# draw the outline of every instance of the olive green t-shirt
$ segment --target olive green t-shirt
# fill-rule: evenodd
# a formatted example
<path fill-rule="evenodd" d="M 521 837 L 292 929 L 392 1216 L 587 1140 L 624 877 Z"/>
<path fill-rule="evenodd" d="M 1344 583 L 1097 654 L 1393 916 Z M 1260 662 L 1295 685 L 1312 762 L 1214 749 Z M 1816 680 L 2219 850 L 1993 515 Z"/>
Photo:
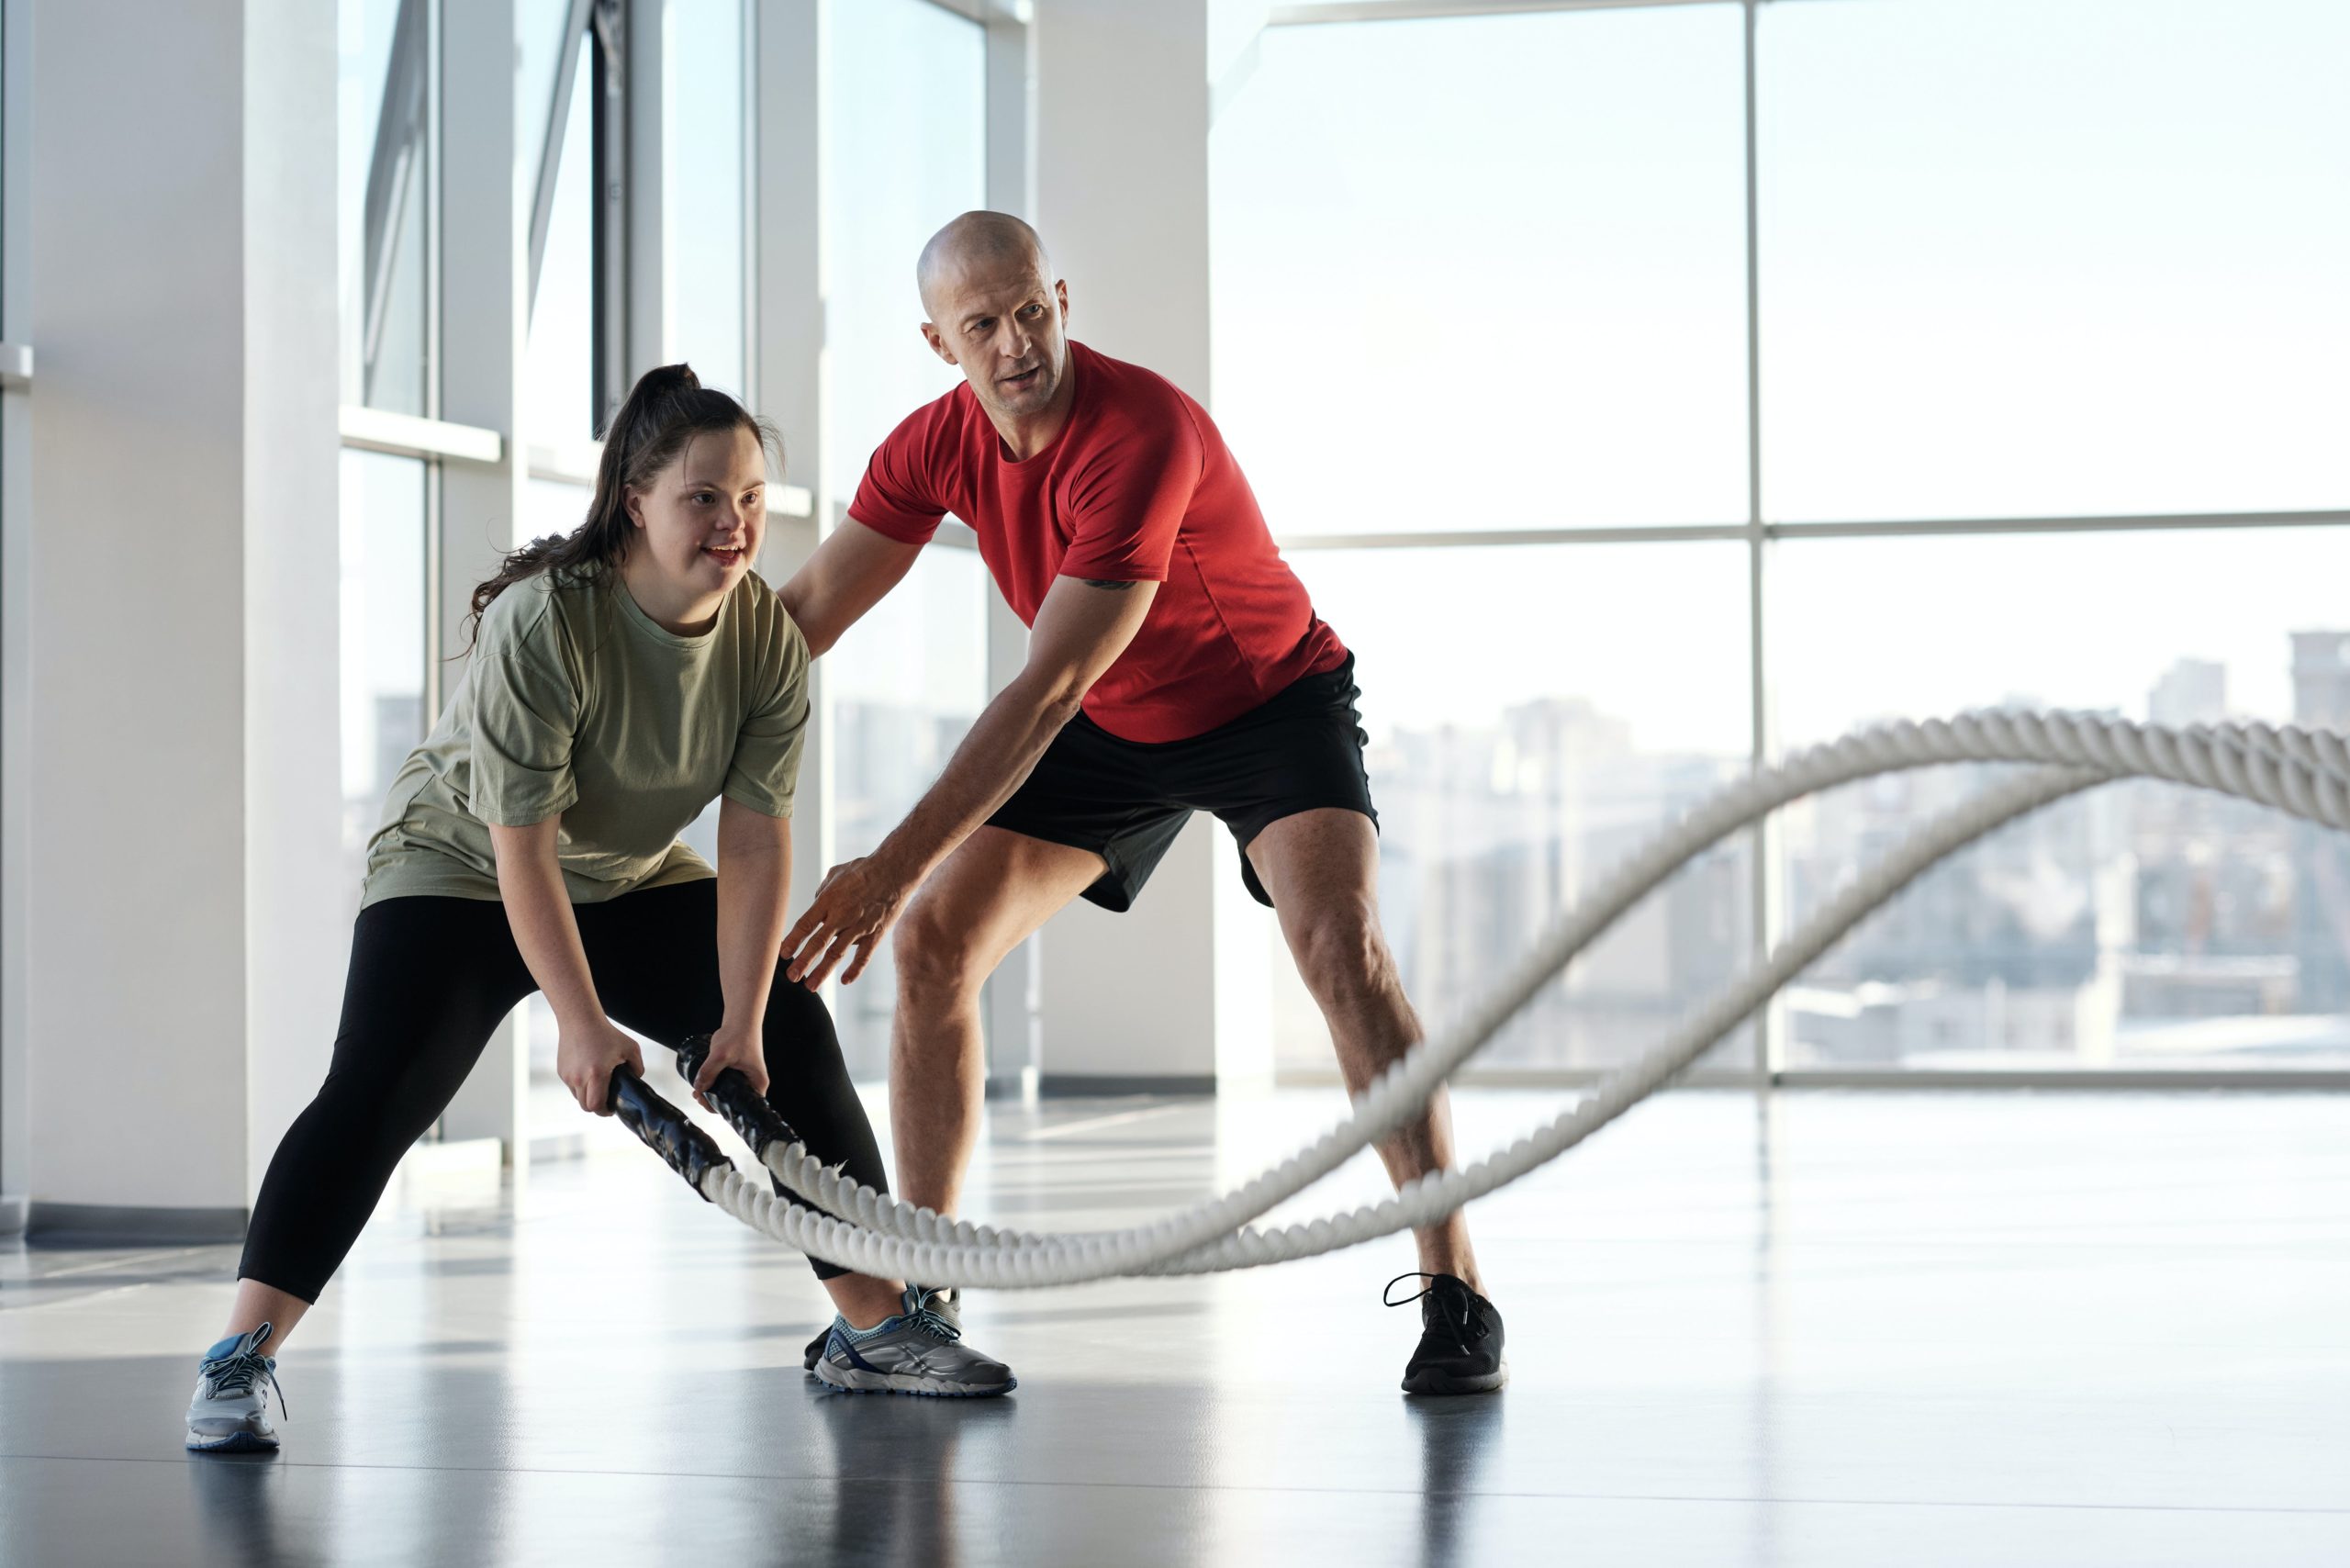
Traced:
<path fill-rule="evenodd" d="M 751 573 L 724 599 L 711 630 L 688 637 L 666 632 L 639 608 L 615 573 L 558 587 L 544 576 L 509 587 L 485 610 L 464 680 L 425 742 L 411 753 L 392 783 L 382 824 L 370 842 L 362 907 L 401 895 L 499 898 L 489 824 L 525 826 L 561 813 L 557 859 L 571 901 L 583 904 L 715 874 L 677 835 L 719 794 L 773 818 L 789 816 L 808 714 L 808 645 L 774 593 Z"/>

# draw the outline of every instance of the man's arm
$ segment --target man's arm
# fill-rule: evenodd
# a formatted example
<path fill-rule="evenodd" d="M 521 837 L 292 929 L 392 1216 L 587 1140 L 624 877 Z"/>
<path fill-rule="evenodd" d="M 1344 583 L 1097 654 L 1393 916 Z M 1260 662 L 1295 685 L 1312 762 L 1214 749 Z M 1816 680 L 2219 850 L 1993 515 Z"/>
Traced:
<path fill-rule="evenodd" d="M 779 599 L 808 642 L 811 656 L 821 656 L 909 572 L 922 546 L 899 542 L 851 517 L 822 542 L 804 566 L 778 591 Z"/>
<path fill-rule="evenodd" d="M 790 979 L 819 986 L 854 949 L 844 980 L 856 980 L 915 889 L 960 843 L 983 824 L 1024 780 L 1060 728 L 1075 716 L 1087 691 L 1123 653 L 1141 628 L 1158 587 L 1155 581 L 1089 581 L 1063 577 L 1048 591 L 1033 624 L 1029 655 L 1020 674 L 987 706 L 938 778 L 900 826 L 867 857 L 845 863 L 829 872 L 808 909 L 783 941 Z"/>

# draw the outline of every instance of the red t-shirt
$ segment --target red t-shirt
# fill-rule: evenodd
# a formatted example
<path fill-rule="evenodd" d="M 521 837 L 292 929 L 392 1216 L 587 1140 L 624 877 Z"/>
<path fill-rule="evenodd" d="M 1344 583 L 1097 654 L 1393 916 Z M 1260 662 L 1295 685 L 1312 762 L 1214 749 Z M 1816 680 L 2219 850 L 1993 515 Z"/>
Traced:
<path fill-rule="evenodd" d="M 1086 712 L 1112 734 L 1140 743 L 1191 738 L 1259 706 L 1303 677 L 1337 666 L 1347 652 L 1280 554 L 1247 482 L 1204 409 L 1162 375 L 1069 343 L 1075 398 L 1066 427 L 1043 452 L 1015 463 L 968 384 L 910 414 L 874 453 L 850 510 L 854 519 L 902 543 L 925 543 L 948 510 L 973 527 L 983 558 L 1013 610 L 1030 625 L 1056 577 L 1160 582 L 1142 629 L 1083 700 Z"/>

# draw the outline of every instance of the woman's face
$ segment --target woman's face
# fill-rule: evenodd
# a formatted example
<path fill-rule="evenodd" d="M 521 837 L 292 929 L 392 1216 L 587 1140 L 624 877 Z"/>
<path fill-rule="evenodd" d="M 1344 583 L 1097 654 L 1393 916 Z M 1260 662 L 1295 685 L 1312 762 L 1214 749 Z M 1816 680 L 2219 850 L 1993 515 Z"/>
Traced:
<path fill-rule="evenodd" d="M 680 596 L 724 595 L 751 569 L 762 543 L 766 519 L 764 448 L 754 432 L 739 427 L 730 431 L 698 433 L 645 487 L 629 488 L 625 501 L 633 530 L 630 564 Z"/>

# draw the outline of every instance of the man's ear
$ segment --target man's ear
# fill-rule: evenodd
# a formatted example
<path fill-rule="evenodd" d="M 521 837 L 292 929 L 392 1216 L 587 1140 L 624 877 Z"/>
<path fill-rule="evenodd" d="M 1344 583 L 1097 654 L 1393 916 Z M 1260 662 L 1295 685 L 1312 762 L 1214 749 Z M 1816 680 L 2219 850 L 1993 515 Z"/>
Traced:
<path fill-rule="evenodd" d="M 959 366 L 959 362 L 946 344 L 942 333 L 932 322 L 925 321 L 921 324 L 920 330 L 926 343 L 938 357 L 946 364 Z"/>

